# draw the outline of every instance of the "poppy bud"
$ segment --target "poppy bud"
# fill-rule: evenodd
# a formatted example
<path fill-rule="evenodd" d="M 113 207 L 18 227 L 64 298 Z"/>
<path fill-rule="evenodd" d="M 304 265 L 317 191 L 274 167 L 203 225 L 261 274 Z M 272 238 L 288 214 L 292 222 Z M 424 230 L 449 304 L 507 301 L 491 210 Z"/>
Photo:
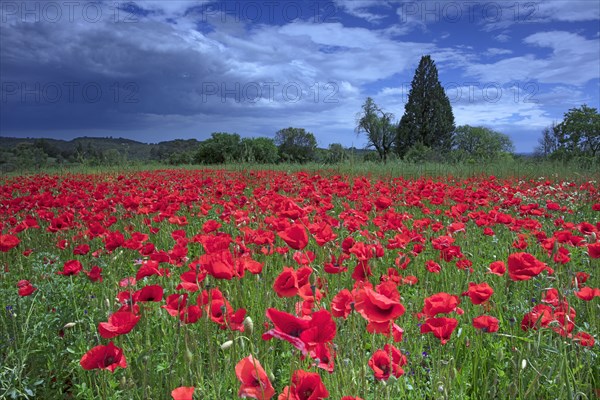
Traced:
<path fill-rule="evenodd" d="M 523 359 L 521 362 L 521 369 L 525 369 L 527 365 L 527 363 L 526 359 Z"/>
<path fill-rule="evenodd" d="M 220 346 L 222 350 L 225 350 L 229 348 L 233 345 L 233 341 L 231 340 L 229 340 L 225 342 Z"/>
<path fill-rule="evenodd" d="M 63 329 L 68 329 L 74 327 L 76 324 L 76 322 L 70 322 L 66 324 L 63 327 Z"/>
<path fill-rule="evenodd" d="M 248 316 L 243 320 L 244 331 L 249 335 L 251 335 L 254 327 L 252 319 Z"/>
<path fill-rule="evenodd" d="M 186 359 L 190 364 L 193 360 L 193 353 L 188 349 L 190 348 L 186 348 L 185 357 Z"/>

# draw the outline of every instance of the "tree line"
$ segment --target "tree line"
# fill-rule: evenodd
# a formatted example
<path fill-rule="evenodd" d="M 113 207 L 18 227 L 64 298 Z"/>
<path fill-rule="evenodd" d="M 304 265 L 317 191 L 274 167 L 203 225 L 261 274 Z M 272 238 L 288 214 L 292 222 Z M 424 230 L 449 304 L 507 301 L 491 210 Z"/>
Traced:
<path fill-rule="evenodd" d="M 463 125 L 456 127 L 451 104 L 439 80 L 437 68 L 431 57 L 427 55 L 422 57 L 415 72 L 402 117 L 396 122 L 393 114 L 382 109 L 371 97 L 367 98 L 356 116 L 356 135 L 366 135 L 368 151 L 344 148 L 340 143 L 331 144 L 328 149 L 318 148 L 315 136 L 303 128 L 291 127 L 278 130 L 273 138 L 264 137 L 242 138 L 238 133 L 216 132 L 204 141 L 179 139 L 150 145 L 126 139 L 78 138 L 71 142 L 47 139 L 25 141 L 16 139 L 7 146 L 0 146 L 0 167 L 5 171 L 7 165 L 43 167 L 48 163 L 76 163 L 116 165 L 132 161 L 154 161 L 171 164 L 213 164 L 243 162 L 254 163 L 304 163 L 308 162 L 337 163 L 351 158 L 385 162 L 393 158 L 413 162 L 483 162 L 513 159 L 514 146 L 509 136 L 487 127 Z M 535 156 L 555 160 L 597 163 L 600 158 L 600 116 L 596 109 L 583 105 L 565 112 L 563 121 L 543 130 Z"/>
<path fill-rule="evenodd" d="M 375 149 L 381 161 L 386 162 L 392 155 L 410 161 L 459 161 L 482 162 L 496 160 L 511 159 L 514 152 L 514 146 L 509 136 L 486 127 L 465 125 L 456 127 L 450 102 L 439 80 L 435 63 L 429 55 L 422 57 L 414 75 L 404 113 L 399 122 L 394 122 L 394 115 L 383 110 L 368 96 L 357 117 L 356 134 L 366 134 L 368 146 Z M 597 110 L 584 105 L 579 108 L 572 109 L 565 113 L 563 121 L 543 130 L 535 155 L 539 158 L 549 158 L 554 160 L 598 162 L 600 155 L 600 116 Z"/>

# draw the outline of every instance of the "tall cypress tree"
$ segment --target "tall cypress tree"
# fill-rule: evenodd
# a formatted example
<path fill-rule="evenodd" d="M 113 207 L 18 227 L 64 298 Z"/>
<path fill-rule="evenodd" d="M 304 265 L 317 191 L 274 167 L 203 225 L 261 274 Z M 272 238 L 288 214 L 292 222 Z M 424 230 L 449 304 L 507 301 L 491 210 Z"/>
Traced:
<path fill-rule="evenodd" d="M 454 118 L 449 99 L 439 81 L 437 69 L 434 62 L 429 55 L 422 57 L 413 78 L 404 113 L 398 126 L 396 137 L 396 150 L 400 156 L 404 156 L 411 147 L 417 144 L 421 144 L 437 151 L 442 152 L 450 150 L 452 143 L 452 135 L 455 128 Z"/>

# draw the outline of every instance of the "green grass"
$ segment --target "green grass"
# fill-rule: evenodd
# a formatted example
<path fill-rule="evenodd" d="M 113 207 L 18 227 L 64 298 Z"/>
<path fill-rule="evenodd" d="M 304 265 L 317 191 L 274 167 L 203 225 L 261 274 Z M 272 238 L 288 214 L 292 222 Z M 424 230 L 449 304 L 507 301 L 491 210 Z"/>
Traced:
<path fill-rule="evenodd" d="M 517 159 L 513 161 L 476 163 L 444 163 L 432 162 L 414 163 L 396 160 L 390 161 L 386 164 L 378 162 L 367 162 L 352 160 L 335 164 L 310 163 L 304 164 L 265 164 L 243 163 L 212 165 L 187 165 L 173 166 L 157 163 L 129 163 L 125 165 L 109 166 L 94 166 L 78 165 L 45 167 L 41 169 L 30 169 L 6 173 L 4 177 L 27 175 L 43 173 L 52 174 L 111 174 L 141 171 L 172 169 L 184 169 L 188 170 L 205 169 L 212 169 L 237 171 L 268 170 L 290 172 L 306 171 L 316 173 L 334 173 L 342 175 L 359 175 L 379 177 L 394 177 L 401 176 L 409 178 L 428 177 L 434 178 L 451 176 L 458 178 L 478 177 L 493 175 L 499 178 L 538 178 L 542 177 L 552 180 L 562 180 L 569 179 L 579 182 L 585 180 L 600 180 L 600 168 L 596 166 L 587 166 L 572 162 L 526 159 Z"/>

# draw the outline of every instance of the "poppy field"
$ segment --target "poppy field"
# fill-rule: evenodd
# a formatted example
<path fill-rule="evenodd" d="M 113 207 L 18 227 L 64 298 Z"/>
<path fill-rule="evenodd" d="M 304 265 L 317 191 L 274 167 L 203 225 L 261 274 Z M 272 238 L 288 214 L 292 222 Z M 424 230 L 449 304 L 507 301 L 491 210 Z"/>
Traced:
<path fill-rule="evenodd" d="M 0 398 L 205 399 L 244 398 L 290 400 L 343 399 L 592 399 L 600 395 L 600 367 L 598 341 L 600 330 L 600 184 L 587 180 L 471 178 L 411 178 L 336 174 L 331 171 L 312 172 L 199 170 L 165 170 L 99 174 L 44 174 L 4 178 L 0 188 Z"/>

